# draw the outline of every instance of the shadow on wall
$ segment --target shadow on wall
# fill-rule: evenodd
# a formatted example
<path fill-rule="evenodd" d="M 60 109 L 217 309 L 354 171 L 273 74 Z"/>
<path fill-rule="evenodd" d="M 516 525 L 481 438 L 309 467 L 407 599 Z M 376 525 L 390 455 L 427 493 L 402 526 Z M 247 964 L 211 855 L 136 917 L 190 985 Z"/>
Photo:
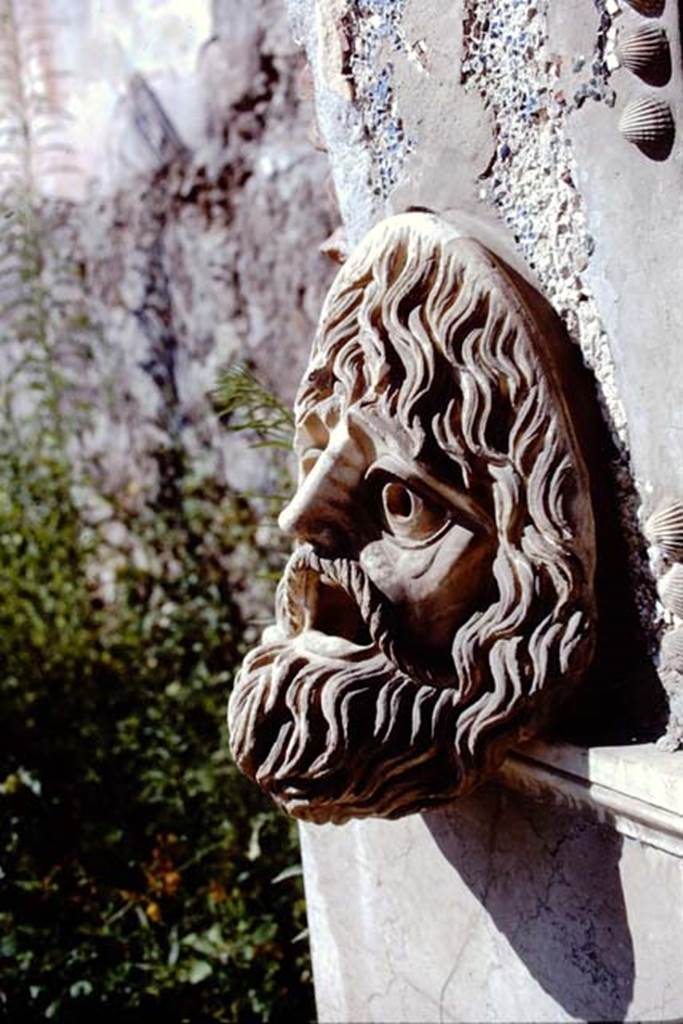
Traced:
<path fill-rule="evenodd" d="M 622 838 L 615 830 L 559 808 L 540 804 L 490 783 L 448 809 L 424 814 L 424 821 L 440 851 L 480 903 L 535 980 L 569 1017 L 593 1021 L 624 1020 L 632 1000 L 634 981 L 634 956 L 619 873 Z M 463 979 L 458 972 L 465 952 L 462 948 L 441 992 L 441 1021 L 463 1019 L 463 1008 L 459 1003 Z"/>
<path fill-rule="evenodd" d="M 649 640 L 644 634 L 643 621 L 655 622 L 657 594 L 647 567 L 648 557 L 636 512 L 640 502 L 635 482 L 614 442 L 615 426 L 607 420 L 598 397 L 599 384 L 584 364 L 579 348 L 571 343 L 553 308 L 510 266 L 507 270 L 532 307 L 542 327 L 545 344 L 554 346 L 554 358 L 562 370 L 565 394 L 572 397 L 572 420 L 589 473 L 592 503 L 595 517 L 597 562 L 595 576 L 598 628 L 597 647 L 593 661 L 582 683 L 554 716 L 556 724 L 551 731 L 580 746 L 653 742 L 666 731 L 669 704 L 648 652 Z M 642 621 L 636 604 L 643 608 Z"/>

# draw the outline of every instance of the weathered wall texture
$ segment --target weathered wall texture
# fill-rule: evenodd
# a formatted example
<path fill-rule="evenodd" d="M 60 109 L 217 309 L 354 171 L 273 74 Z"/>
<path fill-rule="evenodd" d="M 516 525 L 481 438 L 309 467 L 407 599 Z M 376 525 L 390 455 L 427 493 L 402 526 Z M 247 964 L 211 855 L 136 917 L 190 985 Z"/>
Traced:
<path fill-rule="evenodd" d="M 172 458 L 184 459 L 186 475 L 214 482 L 217 496 L 226 488 L 260 492 L 272 482 L 272 460 L 255 456 L 246 439 L 221 430 L 209 397 L 220 369 L 232 360 L 251 360 L 263 381 L 290 401 L 306 357 L 306 349 L 332 268 L 318 248 L 336 225 L 338 215 L 328 194 L 329 164 L 310 142 L 313 107 L 302 86 L 303 59 L 288 30 L 286 12 L 279 0 L 105 3 L 88 0 L 0 0 L 0 200 L 4 216 L 0 253 L 1 392 L 30 431 L 37 393 L 33 388 L 36 369 L 46 352 L 61 376 L 73 460 L 86 466 L 92 488 L 82 496 L 87 517 L 114 553 L 135 543 L 126 527 L 157 497 Z"/>
<path fill-rule="evenodd" d="M 558 313 L 594 376 L 606 439 L 611 438 L 610 487 L 616 495 L 644 639 L 669 697 L 671 720 L 666 746 L 674 749 L 683 733 L 683 603 L 678 603 L 683 515 L 682 390 L 677 342 L 683 326 L 679 297 L 682 242 L 683 91 L 679 5 L 603 0 L 527 3 L 509 0 L 288 0 L 293 29 L 312 65 L 319 130 L 327 147 L 348 245 L 354 244 L 380 217 L 414 206 L 460 211 L 457 221 L 531 273 Z M 681 859 L 547 805 L 535 806 L 492 787 L 445 813 L 398 821 L 304 830 L 304 854 L 319 1005 L 323 1021 L 669 1019 L 683 1015 L 683 998 L 677 952 L 683 938 Z M 634 142 L 632 103 L 643 98 L 651 105 L 646 130 L 656 141 Z M 634 70 L 633 35 L 645 30 L 655 51 Z M 611 699 L 615 718 L 622 712 L 616 687 Z M 667 510 L 652 526 L 651 515 Z"/>

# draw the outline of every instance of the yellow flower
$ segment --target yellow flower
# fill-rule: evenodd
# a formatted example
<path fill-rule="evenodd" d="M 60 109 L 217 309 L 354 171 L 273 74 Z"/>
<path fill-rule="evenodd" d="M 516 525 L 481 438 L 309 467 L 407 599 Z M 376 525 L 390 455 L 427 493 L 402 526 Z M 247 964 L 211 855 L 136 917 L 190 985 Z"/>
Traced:
<path fill-rule="evenodd" d="M 161 920 L 161 912 L 159 906 L 156 902 L 151 902 L 146 906 L 145 911 L 149 919 L 158 924 Z"/>

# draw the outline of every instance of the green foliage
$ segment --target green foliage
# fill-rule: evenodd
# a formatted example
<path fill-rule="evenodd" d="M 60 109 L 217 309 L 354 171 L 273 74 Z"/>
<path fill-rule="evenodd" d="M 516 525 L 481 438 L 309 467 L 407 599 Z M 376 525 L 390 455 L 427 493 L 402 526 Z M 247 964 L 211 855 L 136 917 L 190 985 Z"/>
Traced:
<path fill-rule="evenodd" d="M 263 386 L 247 367 L 241 364 L 232 364 L 221 375 L 214 396 L 216 407 L 226 422 L 228 431 L 251 431 L 256 435 L 255 447 L 281 448 L 290 451 L 294 426 L 293 415 L 274 395 Z"/>
<path fill-rule="evenodd" d="M 249 504 L 212 482 L 195 482 L 187 472 L 175 480 L 175 507 L 160 502 L 135 516 L 113 509 L 134 540 L 124 552 L 107 548 L 97 528 L 84 522 L 75 494 L 89 482 L 75 479 L 59 433 L 42 420 L 39 432 L 19 447 L 11 430 L 0 431 L 0 716 L 3 723 L 0 778 L 0 1017 L 12 1021 L 84 1021 L 249 1022 L 312 1019 L 313 1007 L 296 831 L 236 770 L 228 753 L 224 718 L 229 686 L 245 649 L 244 627 L 229 561 L 252 556 L 257 521 Z M 42 379 L 53 408 L 59 408 L 59 381 Z M 285 425 L 274 410 L 270 422 L 278 438 Z M 252 423 L 258 410 L 247 402 L 243 419 Z"/>

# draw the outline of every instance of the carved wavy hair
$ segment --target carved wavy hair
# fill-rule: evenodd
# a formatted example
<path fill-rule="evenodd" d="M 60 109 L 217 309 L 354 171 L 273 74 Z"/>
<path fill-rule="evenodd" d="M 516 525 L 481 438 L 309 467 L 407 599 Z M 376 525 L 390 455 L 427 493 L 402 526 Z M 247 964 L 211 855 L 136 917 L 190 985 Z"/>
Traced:
<path fill-rule="evenodd" d="M 343 405 L 370 405 L 401 425 L 410 438 L 413 458 L 437 469 L 477 503 L 491 522 L 498 541 L 487 600 L 464 624 L 455 625 L 452 647 L 453 684 L 442 688 L 409 681 L 404 673 L 384 680 L 374 661 L 375 683 L 360 695 L 359 666 L 351 667 L 353 690 L 341 685 L 335 701 L 333 679 L 323 700 L 309 685 L 306 709 L 289 694 L 286 705 L 311 736 L 311 719 L 323 718 L 316 728 L 327 736 L 316 764 L 339 767 L 340 756 L 357 759 L 345 795 L 341 783 L 325 796 L 337 807 L 307 810 L 296 729 L 278 755 L 272 751 L 260 779 L 293 812 L 312 819 L 344 821 L 348 816 L 381 813 L 391 817 L 450 799 L 499 762 L 510 744 L 532 733 L 555 698 L 566 693 L 590 662 L 594 637 L 594 530 L 587 477 L 553 357 L 533 310 L 509 270 L 484 248 L 432 215 L 414 213 L 386 220 L 368 235 L 339 273 L 326 302 L 308 370 L 296 402 L 299 417 L 336 394 Z M 360 701 L 366 720 L 371 695 L 382 723 L 379 735 L 367 737 L 367 725 L 354 724 L 344 701 Z M 308 771 L 309 795 L 320 803 L 325 794 L 323 770 L 316 781 Z M 382 769 L 381 748 L 389 759 Z M 247 694 L 235 698 L 235 711 Z M 356 747 L 353 732 L 364 738 Z M 339 749 L 329 750 L 333 736 Z"/>
<path fill-rule="evenodd" d="M 459 237 L 450 226 L 430 214 L 412 213 L 384 221 L 353 254 L 342 269 L 324 307 L 308 374 L 298 396 L 297 411 L 301 415 L 335 389 L 345 404 L 369 402 L 400 422 L 413 441 L 412 457 L 432 465 L 450 459 L 452 475 L 493 517 L 499 547 L 493 566 L 497 594 L 489 607 L 474 614 L 456 633 L 452 650 L 460 707 L 458 739 L 467 736 L 471 748 L 481 732 L 506 719 L 522 698 L 534 695 L 550 678 L 571 682 L 575 662 L 582 669 L 590 657 L 593 616 L 594 531 L 586 472 L 550 352 L 533 316 L 503 265 L 473 239 Z"/>

